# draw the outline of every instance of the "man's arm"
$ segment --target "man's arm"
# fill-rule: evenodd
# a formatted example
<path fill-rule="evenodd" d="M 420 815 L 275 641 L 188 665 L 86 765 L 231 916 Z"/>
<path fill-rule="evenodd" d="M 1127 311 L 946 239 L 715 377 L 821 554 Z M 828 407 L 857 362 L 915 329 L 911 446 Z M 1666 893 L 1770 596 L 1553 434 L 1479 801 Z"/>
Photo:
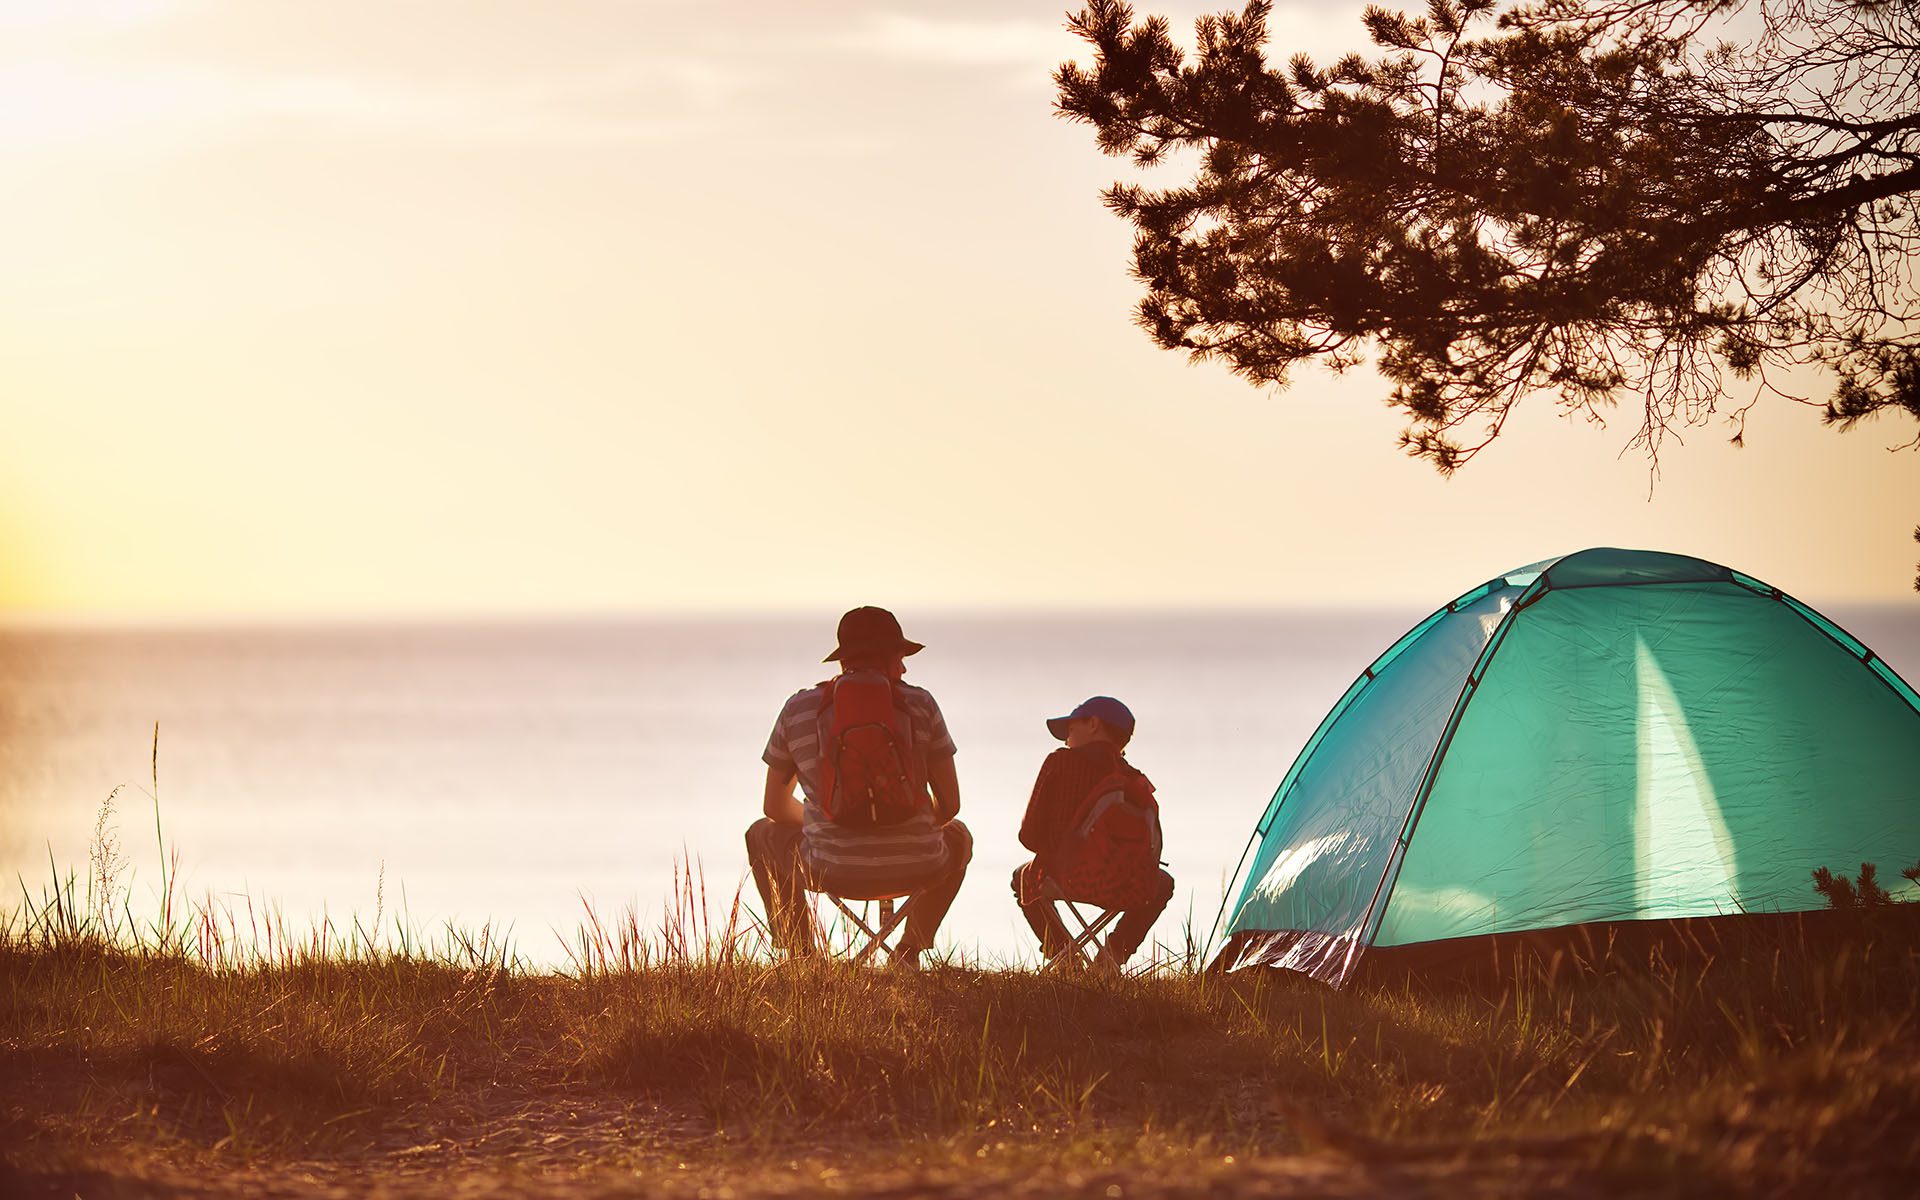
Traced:
<path fill-rule="evenodd" d="M 764 788 L 763 811 L 766 817 L 778 823 L 800 826 L 803 822 L 803 810 L 801 802 L 794 796 L 795 773 L 793 767 L 769 765 Z"/>
<path fill-rule="evenodd" d="M 961 804 L 954 755 L 950 754 L 930 754 L 927 763 L 928 782 L 934 799 L 934 815 L 941 824 L 951 820 L 959 814 Z"/>

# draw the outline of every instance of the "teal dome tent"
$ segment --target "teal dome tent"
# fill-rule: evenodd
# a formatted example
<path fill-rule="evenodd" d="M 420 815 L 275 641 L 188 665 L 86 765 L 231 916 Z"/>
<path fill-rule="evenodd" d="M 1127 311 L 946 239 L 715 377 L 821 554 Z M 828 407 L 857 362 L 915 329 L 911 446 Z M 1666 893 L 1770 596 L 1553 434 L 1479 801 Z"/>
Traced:
<path fill-rule="evenodd" d="M 1821 909 L 1809 872 L 1872 861 L 1890 869 L 1920 860 L 1920 698 L 1889 666 L 1823 615 L 1754 578 L 1699 559 L 1657 552 L 1592 549 L 1510 572 L 1464 594 L 1402 636 L 1351 685 L 1306 744 L 1260 819 L 1222 911 L 1220 965 L 1293 968 L 1335 985 L 1347 981 L 1364 953 L 1578 925 Z"/>

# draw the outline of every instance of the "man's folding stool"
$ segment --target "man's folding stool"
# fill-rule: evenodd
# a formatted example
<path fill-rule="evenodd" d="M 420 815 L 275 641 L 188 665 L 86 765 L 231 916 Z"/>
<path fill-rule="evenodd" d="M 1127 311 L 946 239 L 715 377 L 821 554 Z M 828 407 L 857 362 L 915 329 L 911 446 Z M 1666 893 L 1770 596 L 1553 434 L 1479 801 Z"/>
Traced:
<path fill-rule="evenodd" d="M 843 896 L 824 891 L 816 893 L 829 900 L 856 932 L 850 931 L 847 946 L 853 965 L 859 966 L 882 950 L 890 960 L 900 955 L 899 938 L 894 937 L 896 930 L 903 930 L 904 923 L 919 894 L 911 892 L 898 892 L 882 896 Z M 815 912 L 821 943 L 831 945 L 826 928 Z M 870 906 L 877 906 L 877 914 L 869 918 Z"/>
<path fill-rule="evenodd" d="M 1102 949 L 1101 935 L 1108 925 L 1121 915 L 1120 909 L 1097 909 L 1090 918 L 1079 906 L 1084 903 L 1093 911 L 1092 902 L 1076 901 L 1064 894 L 1056 880 L 1048 877 L 1042 885 L 1041 896 L 1053 906 L 1057 915 L 1063 907 L 1071 917 L 1072 925 L 1063 919 L 1062 926 L 1066 928 L 1071 940 L 1067 948 L 1047 959 L 1046 969 L 1070 966 L 1085 968 L 1093 965 L 1095 955 Z"/>

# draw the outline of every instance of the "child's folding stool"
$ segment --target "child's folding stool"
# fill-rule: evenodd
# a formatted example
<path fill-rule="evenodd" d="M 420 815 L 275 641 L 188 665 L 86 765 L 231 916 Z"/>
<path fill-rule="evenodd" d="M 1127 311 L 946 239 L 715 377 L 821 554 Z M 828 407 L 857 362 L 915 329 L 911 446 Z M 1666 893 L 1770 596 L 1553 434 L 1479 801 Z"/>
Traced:
<path fill-rule="evenodd" d="M 1063 906 L 1072 919 L 1071 926 L 1064 918 L 1061 923 L 1072 939 L 1067 948 L 1049 958 L 1045 968 L 1050 969 L 1066 966 L 1091 967 L 1103 944 L 1101 936 L 1108 925 L 1121 915 L 1120 909 L 1097 909 L 1089 902 L 1073 900 L 1064 893 L 1057 880 L 1050 877 L 1043 882 L 1041 896 L 1052 905 L 1058 914 Z M 1085 903 L 1093 913 L 1091 917 L 1080 908 Z"/>

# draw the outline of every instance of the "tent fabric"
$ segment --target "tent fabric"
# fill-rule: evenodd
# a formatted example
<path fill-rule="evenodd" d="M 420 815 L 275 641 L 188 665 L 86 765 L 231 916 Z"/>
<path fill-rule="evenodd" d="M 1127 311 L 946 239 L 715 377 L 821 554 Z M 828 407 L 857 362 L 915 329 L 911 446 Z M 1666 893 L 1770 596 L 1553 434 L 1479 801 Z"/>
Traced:
<path fill-rule="evenodd" d="M 1342 983 L 1366 950 L 1581 924 L 1819 909 L 1811 868 L 1920 859 L 1920 699 L 1892 670 L 1833 622 L 1763 583 L 1704 560 L 1654 552 L 1594 549 L 1511 572 L 1465 594 L 1405 635 L 1349 688 L 1295 762 L 1256 829 L 1239 894 L 1221 925 L 1235 966 L 1279 966 Z"/>
<path fill-rule="evenodd" d="M 1276 795 L 1248 874 L 1262 883 L 1243 900 L 1240 926 L 1316 934 L 1264 945 L 1262 964 L 1316 973 L 1346 970 L 1359 944 L 1416 793 L 1463 680 L 1524 588 L 1504 580 L 1471 591 L 1428 619 L 1371 665 L 1325 722 Z"/>

